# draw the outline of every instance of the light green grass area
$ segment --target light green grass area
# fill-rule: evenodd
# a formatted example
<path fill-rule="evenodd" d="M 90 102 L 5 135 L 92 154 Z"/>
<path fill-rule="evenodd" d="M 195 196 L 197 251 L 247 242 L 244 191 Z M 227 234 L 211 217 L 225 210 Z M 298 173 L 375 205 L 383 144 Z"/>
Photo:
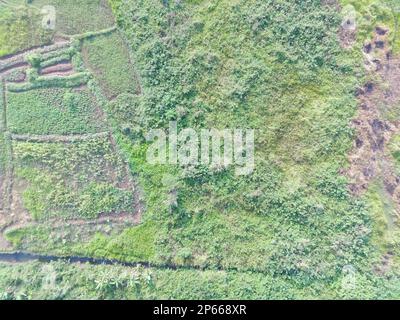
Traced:
<path fill-rule="evenodd" d="M 350 262 L 362 268 L 370 262 L 362 258 L 369 250 L 369 216 L 362 202 L 352 199 L 346 189 L 346 180 L 337 173 L 346 163 L 346 154 L 351 146 L 352 132 L 348 125 L 355 113 L 357 104 L 353 91 L 359 80 L 352 75 L 359 70 L 357 59 L 341 49 L 337 39 L 337 26 L 341 18 L 332 9 L 321 7 L 319 0 L 295 4 L 284 1 L 260 1 L 252 0 L 191 3 L 163 5 L 156 1 L 138 1 L 134 3 L 112 1 L 119 25 L 128 37 L 143 86 L 143 97 L 132 103 L 143 120 L 130 125 L 142 127 L 143 132 L 150 127 L 167 127 L 170 120 L 178 120 L 180 127 L 203 128 L 256 128 L 256 171 L 248 177 L 236 177 L 233 170 L 218 172 L 200 167 L 189 170 L 152 167 L 144 159 L 146 147 L 129 131 L 119 142 L 131 157 L 131 167 L 137 172 L 143 187 L 148 208 L 146 217 L 160 224 L 156 252 L 157 259 L 180 264 L 232 267 L 264 271 L 294 279 L 304 287 L 315 281 L 334 281 L 342 267 Z M 166 172 L 174 175 L 178 181 L 172 189 L 161 185 Z M 168 202 L 170 191 L 176 192 L 178 206 L 174 207 Z M 365 233 L 356 232 L 365 227 Z"/>
<path fill-rule="evenodd" d="M 100 132 L 106 130 L 104 127 L 104 119 L 101 118 L 101 113 L 96 105 L 96 102 L 87 89 L 72 89 L 50 88 L 48 89 L 41 89 L 15 93 L 9 91 L 7 95 L 8 101 L 7 118 L 8 116 L 8 130 L 13 133 L 22 134 L 41 134 L 45 135 L 54 134 L 79 134 Z"/>
<path fill-rule="evenodd" d="M 66 1 L 62 0 L 31 0 L 31 5 L 38 8 L 42 8 L 44 6 L 49 5 L 54 7 L 56 11 L 56 32 L 68 35 L 80 34 L 92 31 L 96 31 L 108 28 L 114 25 L 114 19 L 111 11 L 108 6 L 106 1 L 102 0 L 87 0 L 83 1 L 77 0 L 70 0 Z"/>
<path fill-rule="evenodd" d="M 78 224 L 70 225 L 61 223 L 56 226 L 43 220 L 40 224 L 9 230 L 5 235 L 8 241 L 13 244 L 14 248 L 25 251 L 46 254 L 52 254 L 62 256 L 69 256 L 73 255 L 86 256 L 101 258 L 118 259 L 122 261 L 154 262 L 155 235 L 156 231 L 155 224 L 150 222 L 135 226 L 130 222 L 116 224 L 112 222 L 100 224 Z"/>
<path fill-rule="evenodd" d="M 117 31 L 113 33 L 101 36 L 93 37 L 87 39 L 83 41 L 82 51 L 82 55 L 86 65 L 91 71 L 99 82 L 104 92 L 108 98 L 114 98 L 120 94 L 125 93 L 135 94 L 139 90 L 134 68 L 130 60 L 129 53 L 123 40 Z"/>
<path fill-rule="evenodd" d="M 15 173 L 17 178 L 27 182 L 28 186 L 22 193 L 23 204 L 28 211 L 36 219 L 44 219 L 54 217 L 96 218 L 100 213 L 118 213 L 132 210 L 133 199 L 132 190 L 120 188 L 119 184 L 123 182 L 125 175 L 123 163 L 111 145 L 108 137 L 90 139 L 86 141 L 72 143 L 67 145 L 62 143 L 44 143 L 14 142 L 13 147 L 15 162 Z"/>
<path fill-rule="evenodd" d="M 16 8 L 11 6 L 5 6 L 4 4 L 0 6 L 0 57 L 18 52 L 30 47 L 38 46 L 43 44 L 50 43 L 54 32 L 42 28 L 42 17 L 37 9 L 20 6 Z"/>
<path fill-rule="evenodd" d="M 291 281 L 265 274 L 229 272 L 223 271 L 173 270 L 152 268 L 148 269 L 140 268 L 127 268 L 119 266 L 111 266 L 73 265 L 63 262 L 43 263 L 32 262 L 30 263 L 13 265 L 4 263 L 0 264 L 0 287 L 3 288 L 0 299 L 13 299 L 17 300 L 34 299 L 129 299 L 137 300 L 144 299 L 233 299 L 280 299 L 347 299 L 396 299 L 400 293 L 400 279 L 398 275 L 378 281 L 358 275 L 356 290 L 346 290 L 341 287 L 340 281 L 326 286 L 311 286 L 304 288 L 300 288 Z"/>

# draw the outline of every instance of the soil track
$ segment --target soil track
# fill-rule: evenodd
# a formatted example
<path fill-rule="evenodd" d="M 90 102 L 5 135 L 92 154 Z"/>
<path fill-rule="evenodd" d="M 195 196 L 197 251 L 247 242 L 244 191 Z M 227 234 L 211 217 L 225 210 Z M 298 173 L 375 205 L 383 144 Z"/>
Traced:
<path fill-rule="evenodd" d="M 11 139 L 15 141 L 27 142 L 38 143 L 71 143 L 89 140 L 97 138 L 103 138 L 109 136 L 109 132 L 101 132 L 99 133 L 90 134 L 74 135 L 32 135 L 28 134 L 24 135 L 11 134 Z"/>
<path fill-rule="evenodd" d="M 364 48 L 365 60 L 365 69 L 379 81 L 367 82 L 364 87 L 359 89 L 357 93 L 359 101 L 359 109 L 357 117 L 352 122 L 357 134 L 353 150 L 349 158 L 350 162 L 350 167 L 347 173 L 351 180 L 350 190 L 358 195 L 367 190 L 371 181 L 377 178 L 383 179 L 386 190 L 395 201 L 400 206 L 400 180 L 395 173 L 393 166 L 393 160 L 387 152 L 387 146 L 392 137 L 400 131 L 400 121 L 388 121 L 385 116 L 400 100 L 400 58 L 392 58 L 388 40 L 388 30 L 378 27 L 372 42 L 366 44 Z"/>
<path fill-rule="evenodd" d="M 73 66 L 69 61 L 65 61 L 55 65 L 44 68 L 40 70 L 40 75 L 52 75 L 63 76 L 72 75 L 74 72 Z"/>

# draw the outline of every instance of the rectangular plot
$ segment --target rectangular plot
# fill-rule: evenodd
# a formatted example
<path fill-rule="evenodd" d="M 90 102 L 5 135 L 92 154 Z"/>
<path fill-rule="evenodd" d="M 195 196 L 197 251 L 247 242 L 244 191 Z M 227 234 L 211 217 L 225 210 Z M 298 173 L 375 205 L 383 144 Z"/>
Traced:
<path fill-rule="evenodd" d="M 69 89 L 53 88 L 51 89 L 41 89 L 18 93 L 8 92 L 8 106 L 7 110 L 8 128 L 9 131 L 16 134 L 28 134 L 45 135 L 58 134 L 62 135 L 69 134 L 79 134 L 92 133 L 104 131 L 104 125 L 101 110 L 99 110 L 94 99 L 86 89 Z"/>
<path fill-rule="evenodd" d="M 24 207 L 34 218 L 39 220 L 56 217 L 65 218 L 80 218 L 89 219 L 98 217 L 100 214 L 133 212 L 133 188 L 129 174 L 123 161 L 114 148 L 108 137 L 96 137 L 92 139 L 70 143 L 51 143 L 14 141 L 13 146 L 15 169 L 15 185 Z"/>

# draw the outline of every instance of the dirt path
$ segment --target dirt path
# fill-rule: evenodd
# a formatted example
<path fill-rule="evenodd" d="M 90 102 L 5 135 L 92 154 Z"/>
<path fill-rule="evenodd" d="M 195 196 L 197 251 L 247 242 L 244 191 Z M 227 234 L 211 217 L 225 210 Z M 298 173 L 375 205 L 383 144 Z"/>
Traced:
<path fill-rule="evenodd" d="M 65 48 L 71 45 L 71 42 L 68 40 L 61 40 L 61 41 L 46 45 L 42 45 L 26 49 L 13 54 L 7 55 L 0 58 L 0 71 L 1 69 L 1 65 L 8 61 L 21 59 L 25 59 L 27 55 L 34 53 L 42 54 L 58 50 L 64 48 Z"/>
<path fill-rule="evenodd" d="M 45 75 L 54 76 L 52 75 L 63 76 L 72 75 L 74 72 L 73 66 L 70 61 L 65 61 L 55 65 L 44 68 L 40 70 L 40 75 Z"/>
<path fill-rule="evenodd" d="M 113 213 L 109 214 L 102 214 L 97 218 L 92 220 L 78 219 L 71 219 L 66 222 L 66 220 L 61 218 L 54 218 L 46 220 L 45 223 L 55 229 L 63 227 L 67 224 L 69 226 L 87 226 L 91 225 L 112 224 L 125 224 L 127 223 L 133 225 L 131 226 L 139 225 L 141 221 L 138 219 L 138 215 L 133 213 Z M 16 230 L 23 228 L 30 227 L 34 227 L 39 225 L 43 225 L 41 221 L 34 221 L 31 220 L 27 221 L 21 221 L 17 223 L 10 224 L 0 229 L 3 234 L 5 234 L 11 231 Z"/>
<path fill-rule="evenodd" d="M 88 134 L 74 135 L 38 135 L 24 134 L 26 135 L 11 134 L 11 139 L 14 141 L 26 142 L 39 143 L 71 143 L 85 141 L 98 138 L 103 138 L 109 136 L 109 132 L 101 132 L 99 133 Z"/>
<path fill-rule="evenodd" d="M 396 204 L 396 214 L 399 215 L 400 203 L 400 180 L 396 173 L 393 160 L 387 149 L 389 143 L 393 136 L 400 132 L 400 121 L 388 120 L 387 113 L 391 111 L 400 100 L 400 58 L 392 58 L 388 38 L 389 31 L 378 26 L 372 41 L 364 46 L 365 66 L 371 77 L 378 81 L 366 83 L 364 87 L 358 90 L 359 108 L 358 115 L 352 122 L 357 134 L 353 150 L 349 157 L 350 167 L 347 172 L 351 182 L 350 188 L 353 193 L 359 195 L 367 190 L 371 182 L 377 179 L 381 179 L 388 194 Z"/>

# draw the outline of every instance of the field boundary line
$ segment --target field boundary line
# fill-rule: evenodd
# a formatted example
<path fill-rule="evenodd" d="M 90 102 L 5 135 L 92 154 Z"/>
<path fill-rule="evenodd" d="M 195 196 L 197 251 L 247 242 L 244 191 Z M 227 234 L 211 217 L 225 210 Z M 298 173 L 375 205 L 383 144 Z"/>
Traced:
<path fill-rule="evenodd" d="M 5 151 L 7 154 L 6 158 L 4 183 L 3 187 L 3 191 L 6 198 L 5 205 L 3 208 L 4 210 L 9 212 L 11 209 L 13 201 L 13 197 L 12 193 L 13 187 L 13 177 L 14 173 L 13 160 L 13 154 L 12 141 L 10 135 L 8 131 L 7 112 L 7 99 L 6 95 L 7 91 L 7 87 L 5 79 L 1 77 L 1 89 L 3 109 L 2 111 L 3 117 L 2 122 L 3 120 L 2 129 L 4 137 Z"/>
<path fill-rule="evenodd" d="M 110 134 L 110 132 L 101 132 L 99 133 L 88 134 L 76 135 L 33 135 L 27 134 L 23 135 L 17 134 L 11 134 L 11 140 L 19 142 L 45 143 L 71 143 L 85 141 L 98 138 L 108 137 Z"/>

